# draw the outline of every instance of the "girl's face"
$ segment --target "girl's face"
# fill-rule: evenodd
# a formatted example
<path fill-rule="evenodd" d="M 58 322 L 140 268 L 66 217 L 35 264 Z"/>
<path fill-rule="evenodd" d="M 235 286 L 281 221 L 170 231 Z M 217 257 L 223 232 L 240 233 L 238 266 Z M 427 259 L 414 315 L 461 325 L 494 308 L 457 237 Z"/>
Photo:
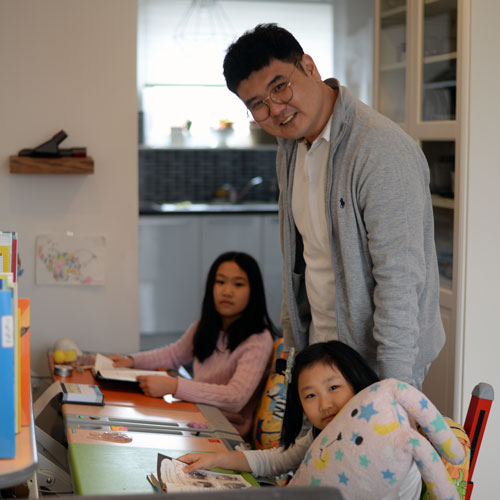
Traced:
<path fill-rule="evenodd" d="M 305 414 L 313 426 L 321 430 L 333 419 L 340 410 L 355 394 L 351 386 L 346 380 L 340 371 L 334 365 L 321 361 L 308 366 L 301 371 L 298 378 L 298 391 L 301 403 Z"/>
<path fill-rule="evenodd" d="M 248 304 L 250 296 L 250 286 L 247 273 L 243 270 L 233 261 L 224 261 L 219 267 L 216 273 L 213 289 L 214 302 L 216 310 L 221 315 L 223 329 L 226 330 L 229 325 L 241 316 Z"/>

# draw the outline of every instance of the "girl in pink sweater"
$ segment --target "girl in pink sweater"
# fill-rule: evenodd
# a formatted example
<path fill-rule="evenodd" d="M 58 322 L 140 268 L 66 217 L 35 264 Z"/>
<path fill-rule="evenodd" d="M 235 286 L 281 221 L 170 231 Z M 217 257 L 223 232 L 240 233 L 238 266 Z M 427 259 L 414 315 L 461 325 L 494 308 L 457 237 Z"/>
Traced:
<path fill-rule="evenodd" d="M 249 434 L 255 409 L 260 395 L 261 385 L 272 353 L 275 330 L 267 311 L 263 281 L 258 264 L 250 255 L 239 252 L 228 252 L 219 256 L 212 265 L 208 274 L 200 319 L 191 325 L 178 341 L 165 347 L 124 357 L 116 355 L 111 357 L 116 367 L 133 367 L 139 369 L 155 369 L 174 370 L 193 360 L 193 380 L 172 377 L 148 376 L 138 377 L 141 388 L 146 395 L 160 397 L 169 394 L 186 401 L 209 404 L 219 407 L 244 438 Z"/>

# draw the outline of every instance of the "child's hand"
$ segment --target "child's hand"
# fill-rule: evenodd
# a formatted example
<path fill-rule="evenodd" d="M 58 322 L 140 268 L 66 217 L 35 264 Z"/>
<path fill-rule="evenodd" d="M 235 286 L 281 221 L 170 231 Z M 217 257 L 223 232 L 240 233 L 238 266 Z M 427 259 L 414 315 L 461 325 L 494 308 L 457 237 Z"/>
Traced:
<path fill-rule="evenodd" d="M 147 375 L 137 377 L 141 390 L 147 395 L 153 397 L 162 397 L 165 395 L 170 394 L 175 395 L 176 389 L 177 391 L 178 380 L 170 376 L 163 376 Z"/>
<path fill-rule="evenodd" d="M 199 469 L 209 470 L 219 466 L 217 458 L 218 453 L 206 453 L 200 454 L 194 453 L 190 453 L 177 458 L 178 460 L 186 463 L 187 465 L 183 469 L 184 472 L 189 473 Z"/>
<path fill-rule="evenodd" d="M 196 453 L 190 453 L 177 458 L 179 460 L 188 464 L 183 469 L 184 472 L 189 473 L 199 469 L 209 470 L 218 467 L 231 470 L 244 471 L 251 472 L 251 470 L 245 456 L 242 452 L 220 452 L 216 453 L 204 453 L 200 454 Z"/>
<path fill-rule="evenodd" d="M 129 356 L 125 357 L 120 355 L 109 355 L 111 356 L 107 356 L 113 361 L 113 366 L 117 368 L 122 367 L 128 368 L 132 368 L 134 365 L 134 360 L 133 358 Z"/>

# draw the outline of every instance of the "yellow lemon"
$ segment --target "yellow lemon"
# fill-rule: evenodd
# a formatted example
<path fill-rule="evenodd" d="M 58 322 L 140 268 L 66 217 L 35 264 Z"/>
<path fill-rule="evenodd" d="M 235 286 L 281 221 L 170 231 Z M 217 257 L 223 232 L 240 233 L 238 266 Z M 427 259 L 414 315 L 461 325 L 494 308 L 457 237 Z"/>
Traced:
<path fill-rule="evenodd" d="M 65 362 L 69 363 L 77 360 L 77 354 L 75 349 L 71 349 L 69 350 L 65 350 L 64 353 L 65 358 Z"/>
<path fill-rule="evenodd" d="M 66 359 L 66 356 L 64 351 L 62 350 L 56 350 L 53 354 L 53 358 L 55 363 L 57 364 L 64 363 Z"/>

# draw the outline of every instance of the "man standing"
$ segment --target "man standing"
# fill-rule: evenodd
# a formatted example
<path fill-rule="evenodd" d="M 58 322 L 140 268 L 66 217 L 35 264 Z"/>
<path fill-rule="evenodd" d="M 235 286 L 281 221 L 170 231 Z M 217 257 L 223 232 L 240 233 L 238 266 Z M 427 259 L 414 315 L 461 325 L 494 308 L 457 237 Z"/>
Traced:
<path fill-rule="evenodd" d="M 286 345 L 301 349 L 309 343 L 337 338 L 356 349 L 383 378 L 393 377 L 411 383 L 420 389 L 431 362 L 436 358 L 444 343 L 444 332 L 439 311 L 439 278 L 434 240 L 433 215 L 429 187 L 429 169 L 425 158 L 418 145 L 395 124 L 360 101 L 335 79 L 323 81 L 311 56 L 307 55 L 292 34 L 274 24 L 266 24 L 245 33 L 229 47 L 224 62 L 224 74 L 228 88 L 240 98 L 258 123 L 268 132 L 278 137 L 277 172 L 280 191 L 279 207 L 283 263 L 283 298 L 282 323 Z"/>

